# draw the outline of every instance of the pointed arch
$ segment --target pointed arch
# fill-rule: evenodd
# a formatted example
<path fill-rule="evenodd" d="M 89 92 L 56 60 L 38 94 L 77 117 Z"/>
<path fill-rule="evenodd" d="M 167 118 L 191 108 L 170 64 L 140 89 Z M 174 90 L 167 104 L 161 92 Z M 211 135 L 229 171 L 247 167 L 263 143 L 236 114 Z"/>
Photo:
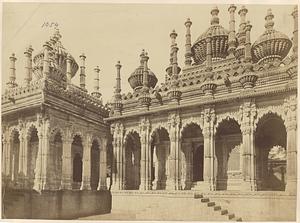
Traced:
<path fill-rule="evenodd" d="M 256 162 L 257 166 L 256 170 L 256 174 L 258 181 L 258 190 L 285 190 L 286 180 L 286 158 L 287 136 L 286 126 L 285 126 L 283 118 L 275 112 L 267 112 L 259 118 L 259 121 L 257 122 L 255 134 L 255 142 Z"/>
<path fill-rule="evenodd" d="M 215 152 L 217 160 L 217 177 L 216 186 L 217 190 L 235 190 L 236 178 L 242 174 L 241 165 L 242 154 L 241 150 L 242 146 L 242 134 L 241 130 L 240 125 L 237 119 L 228 116 L 224 116 L 224 118 L 218 120 L 216 128 L 215 139 Z M 242 180 L 241 176 L 240 179 Z"/>
<path fill-rule="evenodd" d="M 91 167 L 90 185 L 92 190 L 97 190 L 99 181 L 100 169 L 100 140 L 97 136 L 93 136 L 91 140 L 92 140 L 90 153 Z"/>
<path fill-rule="evenodd" d="M 128 131 L 124 138 L 124 144 L 125 152 L 124 150 L 125 170 L 125 189 L 130 190 L 138 190 L 141 181 L 140 176 L 140 172 L 141 150 L 141 145 L 140 136 L 138 132 L 138 131 L 133 130 L 129 132 Z"/>
<path fill-rule="evenodd" d="M 36 162 L 38 154 L 39 147 L 39 143 L 40 139 L 39 138 L 39 134 L 38 129 L 34 123 L 29 123 L 27 130 L 27 137 L 26 135 L 27 141 L 27 170 L 29 185 L 30 188 L 34 187 L 33 186 L 36 173 Z"/>

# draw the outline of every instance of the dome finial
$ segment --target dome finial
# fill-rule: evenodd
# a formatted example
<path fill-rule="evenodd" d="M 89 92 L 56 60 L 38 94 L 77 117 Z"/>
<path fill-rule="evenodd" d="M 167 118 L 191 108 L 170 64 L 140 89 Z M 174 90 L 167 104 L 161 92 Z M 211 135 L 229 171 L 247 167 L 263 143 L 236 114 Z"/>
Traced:
<path fill-rule="evenodd" d="M 145 49 L 142 49 L 142 51 L 140 55 L 140 65 L 143 66 L 143 60 L 145 59 L 143 59 L 145 55 Z"/>
<path fill-rule="evenodd" d="M 267 30 L 272 30 L 274 26 L 274 22 L 273 20 L 274 16 L 271 9 L 268 9 L 267 14 L 265 17 L 265 22 L 266 20 L 265 27 Z"/>
<path fill-rule="evenodd" d="M 218 13 L 219 15 L 219 10 L 217 6 L 214 6 L 211 11 L 212 18 L 211 21 L 211 25 L 215 25 L 219 24 L 219 20 Z"/>

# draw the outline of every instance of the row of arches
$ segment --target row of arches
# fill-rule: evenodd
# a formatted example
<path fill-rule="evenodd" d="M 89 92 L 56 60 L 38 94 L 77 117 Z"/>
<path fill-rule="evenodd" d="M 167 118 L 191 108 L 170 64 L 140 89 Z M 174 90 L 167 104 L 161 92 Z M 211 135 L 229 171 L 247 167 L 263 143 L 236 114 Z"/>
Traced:
<path fill-rule="evenodd" d="M 285 190 L 286 178 L 286 152 L 287 132 L 283 120 L 278 116 L 272 113 L 266 115 L 262 118 L 258 122 L 254 137 L 255 156 L 254 157 L 256 165 L 256 178 L 259 190 Z M 235 120 L 230 118 L 224 120 L 217 126 L 214 143 L 215 153 L 217 163 L 216 174 L 216 190 L 236 190 L 238 186 L 237 182 L 242 181 L 243 149 L 242 133 L 239 123 Z M 201 127 L 195 123 L 190 123 L 182 130 L 181 141 L 181 174 L 182 188 L 188 190 L 204 180 L 204 150 L 203 133 Z M 170 138 L 167 129 L 162 127 L 155 130 L 151 136 L 151 173 L 152 189 L 165 190 L 169 172 L 168 159 L 170 152 Z M 132 131 L 125 136 L 125 189 L 139 189 L 140 181 L 140 169 L 141 143 L 139 134 L 135 131 Z"/>
<path fill-rule="evenodd" d="M 9 146 L 9 160 L 10 158 L 9 167 L 9 178 L 13 185 L 16 186 L 24 185 L 24 177 L 26 180 L 26 187 L 33 189 L 38 168 L 37 163 L 40 140 L 37 128 L 32 127 L 28 135 L 26 149 L 26 155 L 21 155 L 21 143 L 20 132 L 16 129 L 13 130 L 11 134 Z M 72 139 L 71 146 L 71 161 L 66 165 L 71 165 L 71 189 L 80 189 L 83 181 L 83 151 L 86 150 L 90 151 L 89 157 L 90 167 L 89 173 L 90 175 L 90 188 L 93 190 L 97 190 L 100 176 L 100 143 L 98 139 L 92 139 L 91 148 L 84 148 L 82 136 L 75 134 Z M 47 182 L 49 183 L 50 189 L 62 189 L 62 182 L 64 179 L 63 170 L 64 154 L 63 150 L 70 147 L 65 148 L 64 145 L 63 135 L 61 131 L 53 131 L 51 136 L 49 139 L 49 150 L 47 168 Z M 27 164 L 26 172 L 24 174 L 24 166 L 23 162 Z"/>

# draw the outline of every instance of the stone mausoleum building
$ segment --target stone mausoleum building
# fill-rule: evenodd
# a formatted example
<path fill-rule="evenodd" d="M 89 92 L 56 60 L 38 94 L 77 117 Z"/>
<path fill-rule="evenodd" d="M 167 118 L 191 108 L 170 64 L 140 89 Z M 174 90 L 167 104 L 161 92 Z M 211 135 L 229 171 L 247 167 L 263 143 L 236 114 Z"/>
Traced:
<path fill-rule="evenodd" d="M 169 64 L 166 68 L 165 80 L 159 85 L 157 75 L 147 66 L 151 55 L 142 49 L 137 66 L 128 79 L 132 91 L 123 95 L 121 89 L 121 64 L 119 60 L 116 65 L 117 75 L 112 102 L 104 106 L 99 89 L 99 67 L 95 67 L 93 76 L 94 82 L 93 91 L 89 93 L 86 86 L 85 55 L 80 55 L 79 65 L 61 44 L 61 36 L 58 29 L 35 55 L 31 46 L 24 53 L 25 69 L 21 72 L 15 69 L 16 57 L 13 53 L 10 58 L 9 80 L 2 98 L 2 166 L 4 218 L 33 218 L 72 219 L 82 216 L 105 213 L 118 208 L 127 214 L 131 211 L 136 211 L 135 220 L 140 216 L 142 220 L 200 220 L 209 215 L 206 209 L 212 207 L 211 217 L 203 220 L 219 220 L 214 211 L 220 211 L 219 216 L 228 215 L 228 219 L 241 220 L 227 210 L 233 210 L 245 220 L 294 220 L 296 215 L 297 170 L 297 90 L 298 60 L 298 12 L 297 5 L 291 13 L 289 25 L 294 27 L 293 33 L 282 33 L 276 29 L 276 18 L 270 9 L 266 11 L 263 33 L 254 39 L 250 39 L 252 26 L 257 27 L 264 24 L 251 24 L 247 18 L 247 7 L 230 5 L 228 9 L 229 27 L 224 28 L 220 23 L 217 6 L 212 8 L 210 25 L 205 32 L 198 37 L 191 37 L 192 19 L 186 20 L 184 65 L 178 64 L 176 38 L 178 34 L 173 30 L 170 35 L 171 40 Z M 18 72 L 25 73 L 24 83 L 15 83 Z M 76 87 L 72 80 L 79 68 L 80 85 Z M 196 198 L 207 204 L 205 208 L 197 206 Z M 106 176 L 110 176 L 109 185 Z"/>
<path fill-rule="evenodd" d="M 6 88 L 2 98 L 2 178 L 6 189 L 32 190 L 41 192 L 58 191 L 62 190 L 67 191 L 85 190 L 92 191 L 107 190 L 106 173 L 106 162 L 107 142 L 110 138 L 109 128 L 102 118 L 108 117 L 109 108 L 103 105 L 99 88 L 99 67 L 94 68 L 94 89 L 91 94 L 87 91 L 85 81 L 85 55 L 80 55 L 80 66 L 62 45 L 60 32 L 57 30 L 50 40 L 45 42 L 42 49 L 33 56 L 33 50 L 30 45 L 24 53 L 25 63 L 25 69 L 19 72 L 25 72 L 24 83 L 16 83 L 16 73 L 15 64 L 17 59 L 13 53 L 10 58 L 9 80 L 6 84 Z M 49 216 L 55 215 L 56 205 L 47 207 L 40 204 L 42 208 L 42 217 L 47 217 L 45 210 L 53 211 Z M 72 79 L 79 68 L 80 70 L 80 86 L 73 85 Z M 70 208 L 57 217 L 63 217 L 80 211 Z M 62 205 L 72 206 L 72 199 L 79 195 L 75 193 L 68 200 L 62 201 Z M 86 196 L 83 206 L 93 202 Z M 87 210 L 100 208 L 96 205 L 92 207 L 87 207 Z M 26 201 L 33 204 L 34 199 Z M 54 194 L 55 200 L 60 195 Z M 96 192 L 91 194 L 98 198 Z M 36 218 L 36 214 L 28 217 Z"/>
<path fill-rule="evenodd" d="M 247 7 L 238 8 L 232 4 L 228 9 L 230 20 L 228 29 L 221 26 L 218 16 L 219 11 L 217 7 L 211 10 L 211 22 L 207 30 L 192 42 L 191 31 L 192 22 L 189 18 L 184 24 L 186 28 L 185 62 L 181 69 L 177 61 L 178 46 L 176 42 L 177 32 L 171 31 L 170 63 L 166 70 L 165 82 L 156 87 L 158 79 L 148 66 L 149 55 L 143 50 L 140 56 L 140 63 L 127 80 L 133 90 L 126 94 L 121 94 L 120 75 L 121 64 L 117 63 L 117 78 L 112 109 L 109 119 L 113 136 L 113 190 L 196 190 L 205 191 L 226 190 L 243 191 L 274 190 L 296 192 L 297 166 L 297 149 L 296 145 L 297 123 L 297 86 L 298 16 L 297 7 L 293 10 L 294 26 L 293 38 L 276 30 L 273 13 L 270 8 L 265 14 L 265 31 L 254 40 L 250 40 L 252 25 L 247 19 Z M 237 31 L 235 27 L 237 10 L 240 20 Z"/>

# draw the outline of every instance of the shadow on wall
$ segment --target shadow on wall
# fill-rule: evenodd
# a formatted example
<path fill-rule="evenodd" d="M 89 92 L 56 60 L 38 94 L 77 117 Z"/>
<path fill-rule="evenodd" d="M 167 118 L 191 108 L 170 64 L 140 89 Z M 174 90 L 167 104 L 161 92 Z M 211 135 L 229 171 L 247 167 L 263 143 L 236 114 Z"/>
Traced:
<path fill-rule="evenodd" d="M 42 191 L 40 194 L 34 191 L 16 190 L 10 190 L 5 192 L 2 202 L 3 207 L 2 218 L 13 219 L 74 219 L 80 217 L 98 214 L 110 213 L 112 204 L 111 203 L 112 199 L 111 192 L 107 190 L 99 191 L 68 191 L 64 190 L 58 191 Z"/>

